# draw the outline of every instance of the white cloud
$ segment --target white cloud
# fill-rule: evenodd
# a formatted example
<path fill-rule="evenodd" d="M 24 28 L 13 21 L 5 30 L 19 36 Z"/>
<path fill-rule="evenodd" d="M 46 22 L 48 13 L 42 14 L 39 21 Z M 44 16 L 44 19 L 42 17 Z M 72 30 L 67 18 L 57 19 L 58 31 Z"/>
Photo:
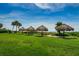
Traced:
<path fill-rule="evenodd" d="M 47 9 L 53 12 L 59 11 L 64 9 L 64 7 L 68 6 L 79 7 L 79 4 L 77 3 L 35 3 L 36 6 L 42 9 Z"/>
<path fill-rule="evenodd" d="M 59 3 L 35 3 L 36 6 L 42 9 L 49 9 L 49 10 L 54 12 L 57 11 L 62 10 L 62 8 L 63 8 L 67 5 L 64 3 L 65 4 Z"/>
<path fill-rule="evenodd" d="M 34 4 L 40 8 L 45 9 L 50 9 L 51 7 L 46 3 L 36 3 Z"/>
<path fill-rule="evenodd" d="M 69 6 L 78 7 L 79 5 L 78 3 L 74 4 L 76 3 L 33 3 L 35 4 L 31 3 L 29 4 L 32 9 L 34 6 L 34 4 L 38 7 L 42 9 L 45 9 L 46 11 L 46 9 L 51 11 L 54 12 L 59 11 L 64 9 L 64 7 Z M 24 8 L 26 9 L 27 7 L 27 3 L 22 4 L 24 3 L 13 3 L 15 4 L 10 4 L 11 6 Z"/>

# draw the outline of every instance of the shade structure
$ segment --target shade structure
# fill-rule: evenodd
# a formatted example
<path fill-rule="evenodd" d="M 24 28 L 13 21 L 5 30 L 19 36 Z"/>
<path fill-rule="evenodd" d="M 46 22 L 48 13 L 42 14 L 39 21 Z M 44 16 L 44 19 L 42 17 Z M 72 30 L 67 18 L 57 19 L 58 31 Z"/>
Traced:
<path fill-rule="evenodd" d="M 70 26 L 66 24 L 61 24 L 63 25 L 57 26 L 55 28 L 56 30 L 63 31 L 73 31 L 75 29 Z"/>
<path fill-rule="evenodd" d="M 31 26 L 27 28 L 26 31 L 35 31 L 34 27 Z"/>
<path fill-rule="evenodd" d="M 40 30 L 41 34 L 41 37 L 43 37 L 44 33 L 44 31 L 48 31 L 48 29 L 43 25 L 40 26 L 35 30 L 39 32 Z"/>
<path fill-rule="evenodd" d="M 18 31 L 23 31 L 24 29 L 24 27 L 22 27 L 18 29 L 20 30 Z"/>
<path fill-rule="evenodd" d="M 43 25 L 40 26 L 35 30 L 40 31 L 48 31 L 48 29 Z"/>

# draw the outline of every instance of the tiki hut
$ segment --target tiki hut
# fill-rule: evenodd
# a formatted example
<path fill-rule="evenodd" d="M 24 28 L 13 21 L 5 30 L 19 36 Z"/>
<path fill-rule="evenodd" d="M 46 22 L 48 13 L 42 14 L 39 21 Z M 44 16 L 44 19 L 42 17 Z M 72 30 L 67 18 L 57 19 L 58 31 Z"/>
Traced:
<path fill-rule="evenodd" d="M 26 30 L 30 32 L 35 31 L 34 27 L 31 26 L 26 29 Z"/>
<path fill-rule="evenodd" d="M 73 31 L 75 29 L 70 26 L 66 24 L 61 24 L 63 25 L 57 26 L 55 28 L 56 30 L 65 31 Z"/>
<path fill-rule="evenodd" d="M 58 31 L 62 31 L 63 33 L 64 36 L 64 32 L 67 31 L 73 31 L 75 29 L 70 26 L 66 24 L 61 24 L 63 25 L 57 26 L 54 28 Z"/>
<path fill-rule="evenodd" d="M 24 29 L 25 31 L 24 27 L 20 27 L 22 28 L 19 28 L 19 32 L 22 32 L 23 34 Z"/>
<path fill-rule="evenodd" d="M 39 26 L 36 30 L 37 32 L 41 32 L 41 36 L 43 36 L 43 32 L 48 31 L 48 29 L 44 26 L 43 25 Z"/>
<path fill-rule="evenodd" d="M 34 27 L 31 26 L 26 29 L 26 30 L 28 33 L 29 34 L 33 34 L 35 31 Z"/>
<path fill-rule="evenodd" d="M 23 31 L 24 29 L 24 27 L 22 27 L 18 29 L 20 30 L 18 31 Z"/>

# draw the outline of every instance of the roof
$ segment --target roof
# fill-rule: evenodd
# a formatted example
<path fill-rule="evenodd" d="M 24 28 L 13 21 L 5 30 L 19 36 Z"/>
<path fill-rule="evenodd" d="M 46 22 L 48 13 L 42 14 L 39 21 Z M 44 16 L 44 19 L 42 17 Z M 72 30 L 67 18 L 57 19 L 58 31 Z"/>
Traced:
<path fill-rule="evenodd" d="M 34 27 L 31 26 L 26 29 L 28 31 L 35 31 Z"/>
<path fill-rule="evenodd" d="M 61 24 L 63 25 L 57 26 L 55 28 L 56 30 L 65 31 L 73 31 L 75 29 L 70 26 L 66 24 Z"/>
<path fill-rule="evenodd" d="M 48 31 L 48 29 L 43 25 L 40 26 L 35 30 L 40 31 Z"/>

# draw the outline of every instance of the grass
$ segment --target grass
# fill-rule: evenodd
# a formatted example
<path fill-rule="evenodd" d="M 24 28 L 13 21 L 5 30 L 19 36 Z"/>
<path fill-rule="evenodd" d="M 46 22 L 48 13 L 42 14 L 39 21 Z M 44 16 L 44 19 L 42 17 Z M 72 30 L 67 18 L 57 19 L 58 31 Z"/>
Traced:
<path fill-rule="evenodd" d="M 30 36 L 19 34 L 11 34 L 3 33 L 5 34 L 0 34 L 0 56 L 79 56 L 79 37 L 75 38 L 68 39 L 58 38 L 46 37 L 42 37 Z"/>

